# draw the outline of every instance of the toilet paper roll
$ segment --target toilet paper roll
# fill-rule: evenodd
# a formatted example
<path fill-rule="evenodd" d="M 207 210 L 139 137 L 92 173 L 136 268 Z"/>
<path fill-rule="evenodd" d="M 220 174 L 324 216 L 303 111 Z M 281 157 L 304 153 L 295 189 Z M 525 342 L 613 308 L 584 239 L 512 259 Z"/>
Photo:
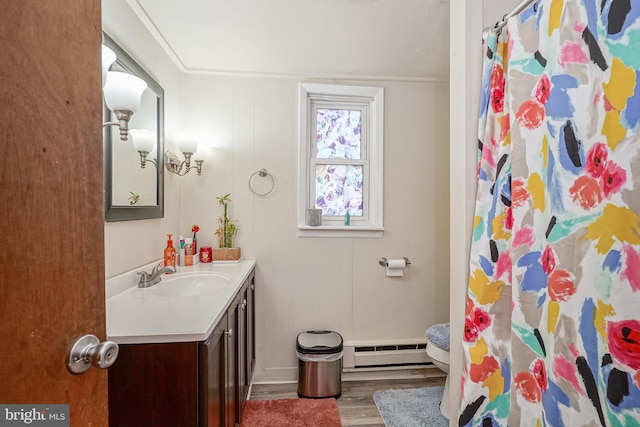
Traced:
<path fill-rule="evenodd" d="M 393 277 L 403 277 L 404 268 L 406 267 L 406 263 L 404 259 L 392 259 L 387 261 L 386 272 L 386 276 Z"/>
<path fill-rule="evenodd" d="M 392 259 L 387 261 L 387 268 L 395 269 L 400 268 L 404 268 L 406 267 L 406 263 L 404 259 Z"/>

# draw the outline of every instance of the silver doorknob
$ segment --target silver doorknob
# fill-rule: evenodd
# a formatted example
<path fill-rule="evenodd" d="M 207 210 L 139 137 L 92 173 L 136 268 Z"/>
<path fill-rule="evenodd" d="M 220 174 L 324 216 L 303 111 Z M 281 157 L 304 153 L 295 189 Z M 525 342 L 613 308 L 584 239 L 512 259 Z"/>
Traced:
<path fill-rule="evenodd" d="M 71 347 L 67 356 L 67 368 L 70 373 L 75 374 L 79 374 L 84 372 L 92 366 L 103 369 L 110 367 L 115 361 L 118 355 L 119 349 L 117 343 L 110 341 L 105 341 L 101 343 L 97 337 L 91 334 L 88 334 L 78 339 Z"/>

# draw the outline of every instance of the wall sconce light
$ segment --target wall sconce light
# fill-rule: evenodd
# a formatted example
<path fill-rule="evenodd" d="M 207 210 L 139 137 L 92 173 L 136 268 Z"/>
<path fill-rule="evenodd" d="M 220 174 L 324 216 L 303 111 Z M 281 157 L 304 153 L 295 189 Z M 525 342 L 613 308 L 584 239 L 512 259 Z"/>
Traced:
<path fill-rule="evenodd" d="M 181 176 L 186 175 L 192 168 L 191 163 L 191 159 L 194 153 L 197 152 L 198 146 L 198 138 L 189 134 L 185 134 L 180 137 L 178 144 L 178 148 L 183 154 L 185 159 L 184 161 L 180 161 L 178 156 L 169 150 L 165 154 L 165 167 L 171 172 Z M 203 160 L 194 160 L 196 164 L 197 175 L 201 176 Z"/>
<path fill-rule="evenodd" d="M 103 45 L 102 48 L 103 53 L 102 56 L 103 60 L 102 67 L 104 99 L 107 107 L 115 114 L 117 121 L 103 123 L 103 127 L 108 126 L 119 126 L 120 130 L 120 139 L 126 142 L 128 134 L 128 123 L 133 113 L 137 112 L 140 106 L 142 94 L 146 90 L 147 86 L 146 82 L 140 78 L 126 72 L 108 71 L 109 67 L 115 62 L 116 56 L 112 50 Z"/>
<path fill-rule="evenodd" d="M 147 159 L 148 155 L 153 152 L 157 145 L 157 140 L 154 133 L 145 129 L 131 129 L 129 132 L 129 136 L 131 137 L 134 149 L 140 154 L 140 167 L 144 169 L 147 161 L 152 163 L 157 169 L 157 162 L 153 159 Z"/>

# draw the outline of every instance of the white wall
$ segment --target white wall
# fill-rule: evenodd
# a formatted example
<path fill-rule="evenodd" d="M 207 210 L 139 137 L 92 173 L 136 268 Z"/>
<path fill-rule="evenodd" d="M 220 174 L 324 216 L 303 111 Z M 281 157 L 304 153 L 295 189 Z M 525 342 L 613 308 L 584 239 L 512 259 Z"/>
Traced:
<path fill-rule="evenodd" d="M 185 228 L 195 222 L 201 227 L 200 244 L 216 244 L 213 234 L 220 209 L 214 197 L 232 192 L 231 215 L 238 220 L 240 231 L 236 239 L 245 257 L 257 259 L 258 307 L 258 380 L 296 380 L 295 336 L 302 330 L 327 329 L 339 331 L 346 340 L 370 341 L 423 338 L 428 325 L 448 320 L 448 150 L 447 141 L 448 99 L 447 82 L 421 83 L 369 81 L 354 84 L 385 87 L 385 233 L 382 239 L 358 239 L 298 238 L 296 232 L 297 180 L 297 106 L 298 80 L 194 75 L 186 75 L 184 84 L 185 122 L 190 129 L 213 136 L 215 148 L 208 156 L 202 177 L 185 177 L 183 189 L 183 212 Z M 266 197 L 254 196 L 247 185 L 250 175 L 264 167 L 275 177 L 275 190 Z M 391 258 L 406 256 L 412 261 L 403 278 L 387 278 L 377 260 L 384 256 Z"/>
<path fill-rule="evenodd" d="M 180 74 L 122 0 L 103 2 L 104 29 L 153 75 L 165 89 L 167 133 L 184 130 L 205 134 L 215 147 L 194 156 L 206 155 L 203 176 L 165 177 L 165 219 L 106 224 L 107 277 L 161 258 L 166 233 L 188 234 L 192 223 L 200 225 L 199 245 L 214 244 L 215 223 L 221 211 L 214 197 L 232 193 L 231 215 L 238 220 L 240 231 L 235 241 L 242 249 L 243 257 L 257 259 L 257 381 L 295 380 L 298 373 L 294 339 L 299 332 L 311 329 L 332 329 L 340 332 L 347 341 L 391 341 L 423 338 L 427 326 L 446 321 L 449 315 L 449 141 L 447 124 L 449 120 L 448 81 L 325 81 L 329 83 L 356 84 L 385 87 L 385 212 L 385 231 L 382 239 L 358 239 L 298 238 L 296 234 L 297 178 L 297 93 L 300 80 L 252 77 Z M 254 196 L 247 187 L 250 175 L 264 167 L 275 177 L 276 187 L 268 197 Z M 387 278 L 377 260 L 384 256 L 390 258 L 406 256 L 412 261 L 403 278 Z"/>

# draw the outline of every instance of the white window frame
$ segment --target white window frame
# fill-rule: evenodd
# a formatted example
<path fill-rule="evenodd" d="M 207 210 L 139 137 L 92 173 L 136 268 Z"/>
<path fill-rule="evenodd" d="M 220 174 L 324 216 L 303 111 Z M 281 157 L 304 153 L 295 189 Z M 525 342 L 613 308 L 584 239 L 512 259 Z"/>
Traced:
<path fill-rule="evenodd" d="M 299 87 L 299 166 L 298 181 L 299 185 L 298 204 L 298 237 L 361 237 L 378 238 L 383 236 L 383 155 L 384 91 L 383 87 L 375 87 L 301 83 Z M 322 108 L 344 109 L 357 104 L 367 106 L 366 129 L 363 129 L 363 142 L 362 149 L 366 151 L 362 159 L 351 164 L 362 164 L 365 168 L 365 194 L 363 194 L 364 208 L 363 216 L 358 218 L 351 217 L 350 225 L 346 226 L 342 220 L 328 220 L 324 217 L 322 226 L 309 226 L 305 224 L 305 212 L 307 208 L 315 207 L 315 188 L 313 184 L 316 163 L 344 164 L 351 162 L 340 159 L 316 159 L 315 137 L 316 129 L 310 129 L 315 122 L 313 104 L 321 104 Z"/>

